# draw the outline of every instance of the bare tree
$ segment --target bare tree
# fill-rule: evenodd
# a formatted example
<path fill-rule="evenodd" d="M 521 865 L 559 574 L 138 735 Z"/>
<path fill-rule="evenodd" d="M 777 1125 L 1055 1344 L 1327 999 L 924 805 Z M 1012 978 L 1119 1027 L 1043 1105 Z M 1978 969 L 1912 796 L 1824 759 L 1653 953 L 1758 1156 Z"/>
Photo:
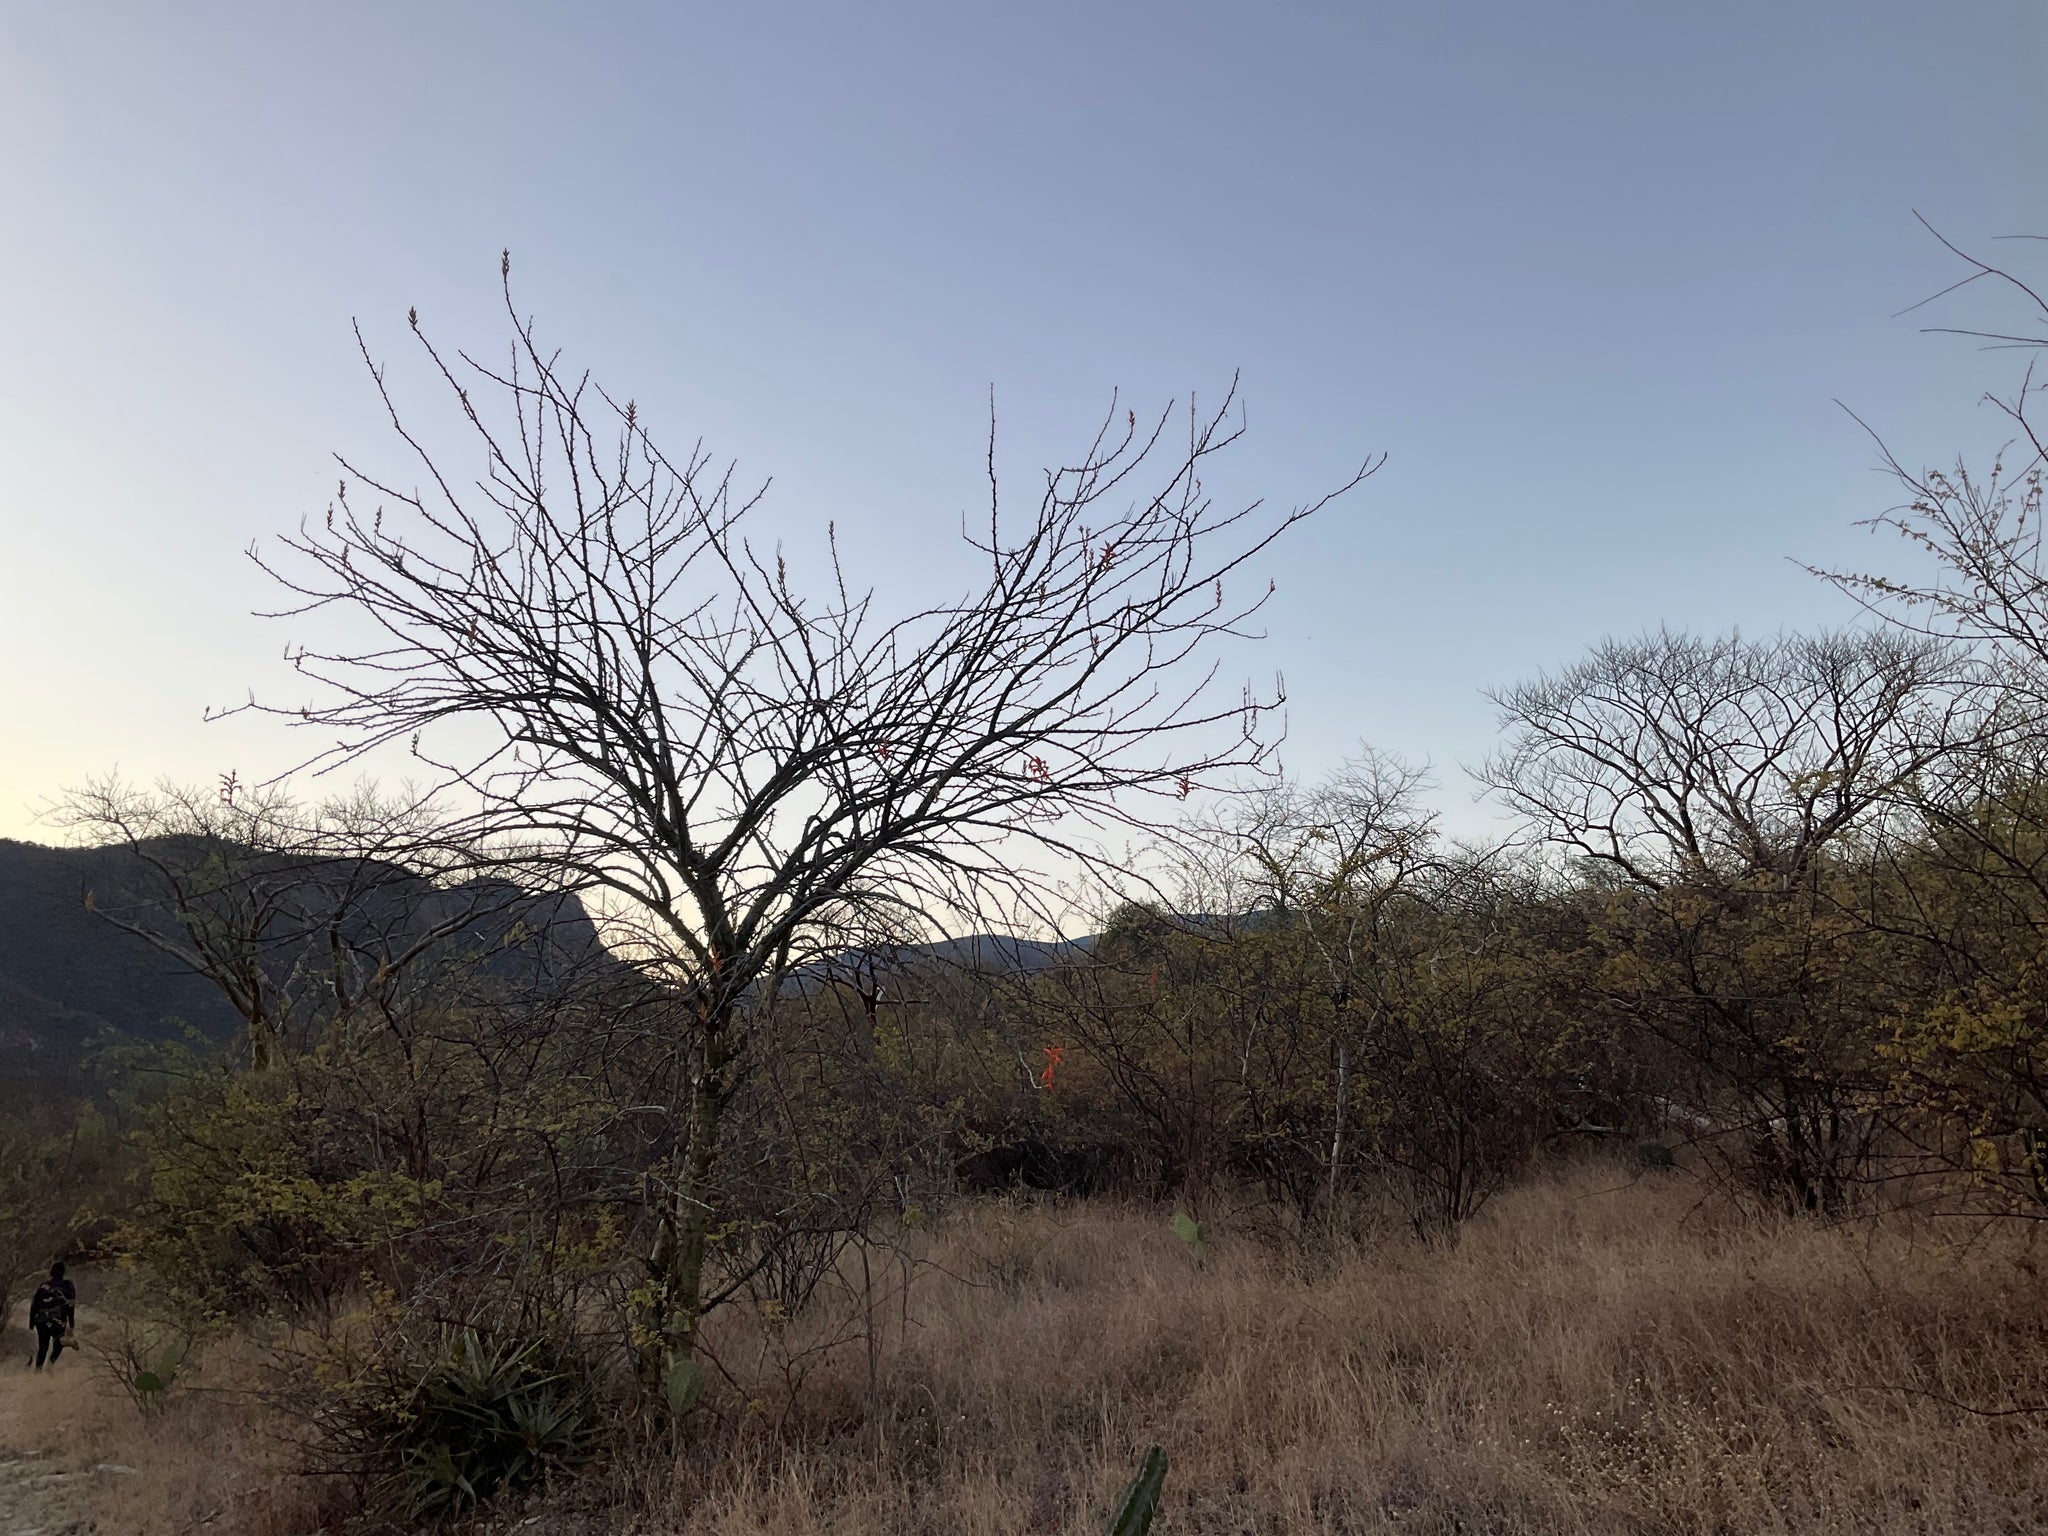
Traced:
<path fill-rule="evenodd" d="M 2015 433 L 1987 471 L 1958 462 L 1951 471 L 1911 469 L 1872 431 L 1885 467 L 1906 495 L 1905 502 L 1866 521 L 1866 527 L 1899 535 L 1934 561 L 1930 575 L 1906 577 L 1812 569 L 1903 628 L 1981 646 L 2010 670 L 2007 683 L 2025 688 L 2038 711 L 2048 654 L 2048 575 L 2041 542 L 2043 472 L 2048 466 L 2048 435 L 2044 433 L 2035 399 L 2047 385 L 2036 382 L 2039 357 L 2030 357 L 2011 388 L 1982 397 L 2008 422 Z M 1923 226 L 1967 268 L 1966 275 L 1918 304 L 1915 311 L 1967 288 L 1995 296 L 2010 314 L 1995 329 L 1937 325 L 1929 331 L 1973 339 L 1993 349 L 2037 354 L 2048 348 L 2048 294 L 2013 271 L 1990 263 L 1957 247 L 1922 219 Z"/>
<path fill-rule="evenodd" d="M 1908 310 L 1977 296 L 1992 306 L 1977 323 L 1928 326 L 1931 333 L 1964 337 L 1995 353 L 2020 352 L 2025 363 L 1984 397 L 2011 435 L 1987 462 L 1957 458 L 1948 469 L 1911 468 L 1872 430 L 1883 464 L 1904 499 L 1864 525 L 1903 538 L 1912 553 L 1894 573 L 1814 570 L 1904 634 L 1961 648 L 1979 664 L 1983 684 L 1979 728 L 1912 796 L 1923 827 L 1895 844 L 1886 927 L 1909 938 L 1926 999 L 1902 1025 L 1897 1053 L 1927 1114 L 1924 1135 L 1984 1184 L 1983 1137 L 2018 1132 L 2024 1149 L 2007 1173 L 2029 1206 L 2048 1197 L 2041 1150 L 2048 1145 L 2048 1087 L 2043 1078 L 2044 1029 L 2035 972 L 2048 919 L 2048 567 L 2041 530 L 2048 440 L 2040 415 L 2040 355 L 2048 346 L 2048 291 L 2015 269 L 1967 252 L 1926 226 L 1965 269 L 1961 278 Z"/>
<path fill-rule="evenodd" d="M 417 800 L 384 798 L 366 789 L 317 804 L 303 804 L 280 784 L 248 786 L 227 774 L 216 788 L 162 783 L 142 787 L 111 776 L 74 788 L 50 811 L 51 821 L 106 854 L 81 898 L 94 915 L 214 984 L 242 1022 L 249 1063 L 258 1072 L 274 1067 L 288 1048 L 309 1043 L 334 1022 L 360 1012 L 393 1020 L 410 972 L 451 937 L 499 922 L 514 906 L 534 929 L 547 926 L 525 892 L 503 882 L 459 881 L 474 860 Z"/>
<path fill-rule="evenodd" d="M 316 765 L 347 763 L 386 743 L 407 742 L 470 807 L 473 831 L 518 841 L 504 856 L 539 877 L 602 894 L 684 1001 L 692 1026 L 673 1041 L 679 1135 L 656 1189 L 641 1346 L 648 1370 L 694 1350 L 717 1200 L 721 1116 L 746 1064 L 746 1013 L 779 974 L 856 913 L 893 911 L 925 924 L 1044 890 L 1021 857 L 1025 845 L 1084 859 L 1104 825 L 1140 826 L 1225 770 L 1264 767 L 1275 696 L 1214 699 L 1212 642 L 1239 635 L 1269 596 L 1243 570 L 1277 536 L 1368 476 L 1370 461 L 1330 494 L 1285 513 L 1213 505 L 1202 470 L 1238 437 L 1233 391 L 1214 412 L 1188 412 L 1186 441 L 1118 406 L 1075 464 L 1052 472 L 1022 520 L 1004 511 L 990 446 L 986 517 L 961 531 L 987 572 L 967 594 L 892 618 L 845 582 L 832 529 L 822 589 L 804 590 L 779 552 L 755 547 L 745 533 L 762 493 L 747 494 L 699 448 L 677 459 L 657 447 L 638 414 L 545 351 L 513 308 L 510 359 L 496 367 L 419 342 L 481 454 L 482 477 L 465 485 L 407 424 L 365 346 L 364 359 L 425 480 L 420 491 L 347 464 L 335 506 L 261 563 L 309 608 L 340 604 L 382 632 L 373 644 L 294 653 L 322 692 L 306 709 L 278 711 L 335 739 Z"/>
<path fill-rule="evenodd" d="M 1480 769 L 1480 778 L 1557 846 L 1610 867 L 1638 887 L 1655 890 L 1676 882 L 1768 880 L 1789 888 L 1833 842 L 1897 801 L 1973 727 L 1969 668 L 1952 647 L 1897 634 L 1851 632 L 1747 641 L 1735 635 L 1710 639 L 1663 630 L 1636 640 L 1602 642 L 1584 661 L 1494 695 L 1508 740 Z"/>
<path fill-rule="evenodd" d="M 1878 995 L 1847 980 L 1867 929 L 1843 874 L 1875 835 L 1911 821 L 1918 788 L 1978 726 L 1971 670 L 1952 646 L 1894 631 L 1714 641 L 1663 631 L 1631 642 L 1605 642 L 1581 663 L 1498 694 L 1508 739 L 1481 776 L 1548 841 L 1620 879 L 1604 929 L 1608 1001 L 1702 1068 L 1744 1111 L 1725 1137 L 1746 1177 L 1809 1208 L 1836 1208 L 1873 1147 L 1882 1074 L 1871 1052 Z"/>
<path fill-rule="evenodd" d="M 1900 536 L 1924 558 L 1921 570 L 1908 576 L 1809 569 L 1848 593 L 1900 631 L 1962 648 L 1983 664 L 1989 707 L 1961 775 L 1966 782 L 2001 776 L 2014 758 L 2038 759 L 2048 741 L 2048 570 L 2042 543 L 2044 471 L 2048 471 L 2048 443 L 2038 413 L 2038 357 L 2030 357 L 2010 388 L 1983 397 L 2015 432 L 1987 467 L 1958 460 L 1950 470 L 1911 469 L 1872 431 L 1883 464 L 1906 499 L 1863 525 Z M 1917 310 L 1966 288 L 1992 295 L 2012 314 L 1994 329 L 1939 325 L 1928 330 L 1978 340 L 1992 350 L 2038 353 L 2048 348 L 2048 296 L 2017 274 L 1967 253 L 1927 226 L 1936 239 L 1967 267 L 1967 275 L 1912 308 Z M 1967 806 L 1978 798 L 1966 789 L 1958 798 Z M 1935 797 L 1925 797 L 1938 816 L 1944 808 Z"/>
<path fill-rule="evenodd" d="M 1368 748 L 1315 788 L 1286 784 L 1247 802 L 1242 813 L 1227 816 L 1222 830 L 1233 851 L 1247 866 L 1246 877 L 1260 904 L 1280 918 L 1298 921 L 1327 979 L 1332 1017 L 1333 1062 L 1325 1190 L 1334 1217 L 1346 1154 L 1351 1079 L 1361 1031 L 1370 1032 L 1381 1017 L 1380 970 L 1389 910 L 1437 860 L 1435 818 L 1418 800 L 1429 781 L 1426 771 Z"/>

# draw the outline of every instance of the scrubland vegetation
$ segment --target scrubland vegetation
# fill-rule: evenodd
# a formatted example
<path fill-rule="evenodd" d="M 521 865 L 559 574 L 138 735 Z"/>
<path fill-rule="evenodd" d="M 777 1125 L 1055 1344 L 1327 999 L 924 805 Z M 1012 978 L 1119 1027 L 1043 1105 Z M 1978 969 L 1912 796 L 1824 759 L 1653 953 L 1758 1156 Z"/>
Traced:
<path fill-rule="evenodd" d="M 1445 835 L 1417 770 L 1370 752 L 1315 783 L 1271 774 L 1270 698 L 1206 703 L 1202 660 L 1260 608 L 1255 556 L 1306 514 L 1216 513 L 1199 474 L 1231 438 L 1227 415 L 1194 419 L 1185 452 L 1123 410 L 1015 528 L 991 490 L 985 590 L 890 624 L 831 578 L 807 598 L 783 557 L 750 548 L 731 475 L 661 456 L 631 406 L 598 400 L 519 330 L 514 369 L 457 387 L 490 469 L 480 486 L 406 495 L 361 475 L 278 568 L 295 593 L 382 626 L 372 647 L 297 651 L 329 765 L 425 735 L 433 792 L 306 805 L 280 789 L 88 787 L 66 802 L 69 828 L 124 855 L 89 899 L 98 915 L 216 982 L 246 1028 L 232 1051 L 128 1051 L 75 1124 L 52 1108 L 7 1145 L 4 1250 L 27 1261 L 64 1246 L 100 1262 L 82 1340 L 103 1388 L 92 1400 L 37 1382 L 17 1432 L 76 1413 L 95 1454 L 137 1468 L 104 1493 L 104 1529 L 270 1532 L 460 1524 L 616 1531 L 1101 1530 L 1148 1443 L 1171 1457 L 1159 1531 L 2025 1531 L 2045 1509 L 2041 1223 L 2048 1201 L 2041 963 L 2048 931 L 2048 585 L 2039 566 L 2040 448 L 2014 395 L 2019 471 L 1900 476 L 1916 566 L 1838 581 L 1874 605 L 1863 628 L 1757 639 L 1658 632 L 1500 691 L 1501 746 L 1477 773 L 1516 825 L 1485 846 Z M 962 939 L 1005 918 L 1032 942 Z M 497 430 L 469 387 L 504 393 Z"/>
<path fill-rule="evenodd" d="M 679 1448 L 618 1433 L 601 1461 L 549 1498 L 512 1498 L 485 1528 L 587 1532 L 1098 1532 L 1148 1440 L 1173 1447 L 1160 1531 L 2027 1532 L 2048 1500 L 2041 1415 L 1979 1413 L 2039 1402 L 2042 1289 L 2019 1231 L 1941 1233 L 1891 1220 L 1833 1224 L 1737 1212 L 1681 1174 L 1640 1176 L 1602 1161 L 1534 1177 L 1492 1203 L 1453 1246 L 1416 1245 L 1395 1226 L 1365 1222 L 1343 1242 L 1304 1245 L 1263 1228 L 1257 1212 L 1218 1210 L 1200 1262 L 1149 1203 L 982 1201 L 915 1231 L 891 1231 L 871 1261 L 873 1295 L 851 1255 L 793 1319 L 728 1308 L 714 1326 L 717 1379 Z M 342 1488 L 298 1477 L 304 1423 L 277 1416 L 266 1332 L 216 1345 L 194 1385 L 147 1419 L 110 1388 L 84 1402 L 72 1382 L 13 1378 L 8 1441 L 136 1468 L 135 1475 L 98 1478 L 104 1532 L 233 1531 L 265 1536 L 339 1526 L 353 1501 Z"/>

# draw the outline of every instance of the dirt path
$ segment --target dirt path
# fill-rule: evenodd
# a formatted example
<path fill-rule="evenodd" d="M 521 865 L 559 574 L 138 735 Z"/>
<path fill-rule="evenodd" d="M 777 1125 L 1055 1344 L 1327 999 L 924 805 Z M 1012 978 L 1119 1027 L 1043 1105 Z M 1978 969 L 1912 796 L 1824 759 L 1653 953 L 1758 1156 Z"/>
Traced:
<path fill-rule="evenodd" d="M 68 1352 L 59 1365 L 45 1372 L 32 1372 L 16 1353 L 23 1335 L 19 1328 L 7 1332 L 5 1356 L 0 1358 L 0 1536 L 80 1536 L 97 1531 L 100 1497 L 138 1475 L 133 1469 L 103 1459 L 110 1452 L 98 1427 L 99 1391 L 85 1361 Z"/>
<path fill-rule="evenodd" d="M 0 1536 L 80 1536 L 95 1529 L 89 1507 L 95 1485 L 106 1478 L 123 1474 L 83 1464 L 67 1464 L 37 1452 L 0 1449 Z"/>

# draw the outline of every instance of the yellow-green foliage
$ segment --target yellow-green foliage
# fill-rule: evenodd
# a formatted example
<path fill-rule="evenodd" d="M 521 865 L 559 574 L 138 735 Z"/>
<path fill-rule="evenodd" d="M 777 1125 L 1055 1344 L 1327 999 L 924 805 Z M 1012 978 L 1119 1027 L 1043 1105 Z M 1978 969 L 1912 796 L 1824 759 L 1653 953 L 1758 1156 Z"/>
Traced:
<path fill-rule="evenodd" d="M 333 1037 L 272 1071 L 195 1070 L 151 1108 L 137 1137 L 141 1189 L 117 1239 L 128 1265 L 148 1272 L 156 1295 L 187 1317 L 210 1325 L 253 1310 L 326 1311 L 368 1286 L 402 1299 L 434 1276 L 486 1273 L 520 1293 L 520 1305 L 562 1306 L 561 1293 L 611 1271 L 623 1236 L 615 1207 L 618 1192 L 593 1173 L 613 1111 L 593 1102 L 574 1078 L 525 1065 L 517 1074 L 500 1069 L 472 1022 L 451 1017 L 400 1047 L 387 1036 Z"/>
<path fill-rule="evenodd" d="M 54 1260 L 89 1216 L 94 1205 L 116 1196 L 111 1186 L 118 1174 L 118 1143 L 104 1117 L 90 1104 L 78 1108 L 67 1131 L 55 1132 L 18 1122 L 0 1122 L 0 1326 L 4 1326 L 12 1302 Z"/>
<path fill-rule="evenodd" d="M 143 1197 L 118 1237 L 128 1263 L 148 1270 L 160 1295 L 188 1316 L 219 1321 L 266 1304 L 306 1305 L 330 1302 L 374 1273 L 380 1259 L 424 1225 L 440 1194 L 439 1182 L 386 1166 L 354 1164 L 333 1140 L 317 1095 L 318 1074 L 233 1074 L 199 1075 L 159 1107 L 144 1135 Z"/>

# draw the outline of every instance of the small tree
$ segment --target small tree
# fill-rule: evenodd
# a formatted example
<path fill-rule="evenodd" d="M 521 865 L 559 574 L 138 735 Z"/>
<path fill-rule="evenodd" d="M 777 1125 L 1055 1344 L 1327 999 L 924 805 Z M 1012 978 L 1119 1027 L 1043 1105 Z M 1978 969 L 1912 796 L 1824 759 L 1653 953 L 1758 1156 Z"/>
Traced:
<path fill-rule="evenodd" d="M 79 1108 L 71 1128 L 55 1135 L 18 1122 L 0 1122 L 0 1336 L 4 1333 L 16 1299 L 33 1288 L 46 1267 L 76 1235 L 88 1196 L 104 1186 L 110 1139 L 106 1123 L 92 1107 Z"/>
<path fill-rule="evenodd" d="M 259 1073 L 275 1067 L 290 1049 L 307 1045 L 336 1020 L 360 1013 L 391 1019 L 411 974 L 456 934 L 506 925 L 513 909 L 532 928 L 550 917 L 505 882 L 434 880 L 434 876 L 473 867 L 472 851 L 449 841 L 416 800 L 385 800 L 367 790 L 319 804 L 305 805 L 279 785 L 247 787 L 228 774 L 216 789 L 165 782 L 147 788 L 109 776 L 71 790 L 53 810 L 52 820 L 104 854 L 81 900 L 95 916 L 212 983 L 242 1021 L 248 1062 Z"/>
<path fill-rule="evenodd" d="M 1876 438 L 1883 462 L 1904 499 L 1866 525 L 1902 537 L 1919 558 L 1899 572 L 1817 571 L 1909 637 L 1962 648 L 1982 666 L 1984 703 L 1980 730 L 1911 796 L 1917 824 L 1892 847 L 1881 923 L 1906 938 L 1919 997 L 1899 1020 L 1891 1053 L 1916 1114 L 1914 1132 L 1939 1159 L 2003 1190 L 2035 1214 L 2048 1202 L 2048 1016 L 2041 1004 L 2040 959 L 2048 932 L 2048 555 L 2041 540 L 2048 439 L 2040 411 L 2039 354 L 2048 347 L 2048 295 L 2036 280 L 1973 255 L 1935 234 L 1965 273 L 1924 305 L 1964 291 L 1998 307 L 1976 323 L 1929 327 L 2027 357 L 2005 387 L 1984 396 L 2013 434 L 1988 464 L 1958 459 L 1948 470 L 1911 467 Z"/>
<path fill-rule="evenodd" d="M 649 1375 L 694 1350 L 719 1199 L 721 1120 L 747 1062 L 747 1013 L 813 943 L 863 914 L 926 923 L 1031 898 L 1046 889 L 1021 862 L 1024 846 L 1087 858 L 1091 827 L 1144 825 L 1151 805 L 1176 803 L 1222 769 L 1263 767 L 1273 698 L 1212 699 L 1213 641 L 1242 633 L 1273 588 L 1242 598 L 1245 565 L 1284 531 L 1366 477 L 1370 462 L 1330 495 L 1285 513 L 1214 507 L 1202 470 L 1236 438 L 1233 391 L 1213 413 L 1189 413 L 1185 445 L 1117 406 L 1075 465 L 1048 473 L 1035 508 L 1019 522 L 1003 507 L 991 450 L 986 519 L 962 532 L 987 574 L 966 594 L 891 619 L 846 586 L 830 528 L 825 582 L 812 592 L 745 533 L 761 494 L 745 495 L 700 449 L 675 459 L 654 444 L 637 411 L 562 366 L 511 308 L 514 342 L 502 368 L 419 344 L 474 439 L 482 478 L 465 486 L 407 425 L 375 364 L 371 375 L 425 478 L 418 492 L 347 465 L 335 506 L 263 564 L 309 608 L 342 604 L 381 632 L 375 644 L 295 653 L 322 695 L 289 716 L 335 739 L 323 767 L 403 741 L 473 808 L 474 832 L 517 840 L 516 862 L 533 878 L 606 894 L 642 955 L 681 999 L 687 1024 L 669 1044 L 673 1153 L 649 1186 L 654 1218 L 640 1341 Z"/>
<path fill-rule="evenodd" d="M 1285 785 L 1252 802 L 1250 814 L 1231 821 L 1225 835 L 1246 866 L 1251 888 L 1276 919 L 1298 923 L 1329 984 L 1333 1060 L 1325 1183 L 1333 1216 L 1345 1166 L 1354 1068 L 1362 1034 L 1371 1034 L 1386 1021 L 1383 979 L 1387 958 L 1389 917 L 1439 859 L 1434 818 L 1419 802 L 1428 775 L 1386 754 L 1366 750 L 1313 790 Z"/>
<path fill-rule="evenodd" d="M 1894 633 L 1849 633 L 1753 642 L 1663 633 L 1602 645 L 1581 663 L 1498 694 L 1508 741 L 1484 769 L 1485 780 L 1552 843 L 1614 879 L 1601 923 L 1603 992 L 1630 1017 L 1707 1072 L 1720 1092 L 1742 1107 L 1743 1156 L 1757 1180 L 1808 1208 L 1840 1205 L 1849 1173 L 1873 1150 L 1877 1028 L 1889 1000 L 1854 980 L 1867 929 L 1845 885 L 1847 867 L 1977 724 L 1968 668 L 1951 647 Z"/>

